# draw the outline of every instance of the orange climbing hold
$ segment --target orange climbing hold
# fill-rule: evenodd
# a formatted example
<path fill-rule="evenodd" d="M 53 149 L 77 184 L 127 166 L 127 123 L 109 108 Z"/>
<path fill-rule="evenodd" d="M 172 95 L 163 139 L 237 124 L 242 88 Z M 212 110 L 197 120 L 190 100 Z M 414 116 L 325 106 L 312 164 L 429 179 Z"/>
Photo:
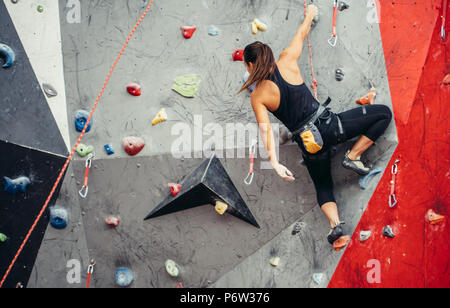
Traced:
<path fill-rule="evenodd" d="M 184 38 L 189 39 L 192 37 L 197 28 L 198 27 L 192 26 L 181 26 L 181 30 L 184 37 Z"/>
<path fill-rule="evenodd" d="M 426 218 L 428 222 L 432 225 L 438 224 L 444 221 L 445 217 L 436 213 L 431 209 L 429 209 L 426 215 Z"/>
<path fill-rule="evenodd" d="M 444 77 L 443 82 L 444 85 L 449 85 L 450 83 L 450 74 L 448 74 Z"/>
<path fill-rule="evenodd" d="M 377 92 L 375 88 L 372 88 L 370 92 L 368 94 L 356 101 L 357 104 L 364 105 L 369 105 L 367 104 L 373 105 L 375 101 L 375 99 Z"/>
<path fill-rule="evenodd" d="M 350 241 L 350 237 L 348 236 L 343 236 L 337 240 L 333 243 L 333 248 L 335 251 L 339 251 L 345 247 L 348 243 Z"/>

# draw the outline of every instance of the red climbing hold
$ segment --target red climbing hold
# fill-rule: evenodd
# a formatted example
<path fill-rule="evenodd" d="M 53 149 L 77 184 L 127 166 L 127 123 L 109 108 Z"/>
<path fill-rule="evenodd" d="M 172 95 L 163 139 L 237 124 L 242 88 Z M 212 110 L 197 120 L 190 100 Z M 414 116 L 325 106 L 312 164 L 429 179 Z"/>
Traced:
<path fill-rule="evenodd" d="M 342 237 L 335 241 L 333 245 L 333 249 L 337 251 L 339 251 L 345 247 L 348 243 L 350 239 L 350 237 L 348 236 L 342 236 Z"/>
<path fill-rule="evenodd" d="M 182 186 L 179 184 L 173 183 L 169 183 L 168 185 L 170 189 L 173 196 L 176 196 L 179 192 L 180 191 Z"/>
<path fill-rule="evenodd" d="M 181 26 L 182 33 L 184 37 L 184 38 L 189 39 L 192 37 L 197 28 L 193 26 Z"/>
<path fill-rule="evenodd" d="M 117 227 L 120 223 L 120 218 L 112 216 L 110 216 L 105 219 L 106 224 L 112 227 Z"/>
<path fill-rule="evenodd" d="M 181 282 L 177 284 L 176 288 L 179 289 L 184 288 Z"/>
<path fill-rule="evenodd" d="M 234 61 L 244 61 L 244 50 L 240 49 L 235 51 L 234 52 L 232 56 Z"/>
<path fill-rule="evenodd" d="M 141 151 L 145 146 L 145 142 L 142 138 L 136 137 L 127 137 L 123 139 L 123 146 L 128 155 L 133 156 L 134 156 L 141 152 Z"/>
<path fill-rule="evenodd" d="M 426 218 L 428 222 L 432 225 L 434 225 L 442 222 L 443 220 L 444 222 L 445 217 L 436 213 L 431 209 L 430 208 L 426 215 Z"/>
<path fill-rule="evenodd" d="M 141 86 L 135 83 L 131 83 L 127 85 L 127 92 L 132 95 L 135 96 L 141 96 Z"/>

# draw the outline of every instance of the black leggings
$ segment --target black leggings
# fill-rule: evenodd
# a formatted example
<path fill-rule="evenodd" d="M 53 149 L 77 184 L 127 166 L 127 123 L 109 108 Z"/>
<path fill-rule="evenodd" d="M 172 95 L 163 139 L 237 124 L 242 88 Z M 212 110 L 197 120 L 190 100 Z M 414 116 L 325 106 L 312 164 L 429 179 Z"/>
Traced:
<path fill-rule="evenodd" d="M 367 106 L 355 108 L 338 114 L 342 124 L 345 133 L 344 138 L 339 138 L 339 128 L 336 114 L 332 114 L 331 121 L 328 125 L 325 120 L 319 120 L 318 126 L 324 141 L 324 147 L 321 151 L 314 155 L 303 155 L 305 163 L 316 188 L 317 198 L 319 206 L 323 206 L 327 202 L 336 202 L 333 191 L 333 182 L 331 172 L 331 146 L 344 142 L 358 136 L 363 135 L 375 142 L 385 131 L 389 125 L 392 119 L 392 113 L 388 106 L 382 105 L 367 105 Z M 301 142 L 299 142 L 300 148 L 305 151 Z"/>

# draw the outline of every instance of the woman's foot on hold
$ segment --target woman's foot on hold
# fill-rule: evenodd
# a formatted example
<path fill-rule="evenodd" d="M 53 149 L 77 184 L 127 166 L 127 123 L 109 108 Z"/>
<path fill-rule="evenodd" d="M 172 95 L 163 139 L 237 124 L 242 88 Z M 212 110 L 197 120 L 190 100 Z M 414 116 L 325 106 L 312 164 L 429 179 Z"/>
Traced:
<path fill-rule="evenodd" d="M 350 152 L 350 150 L 348 150 L 345 155 L 344 159 L 342 163 L 343 167 L 347 169 L 351 170 L 357 173 L 362 176 L 366 175 L 370 172 L 370 168 L 366 167 L 360 159 L 360 157 L 358 157 L 354 160 L 350 159 L 348 156 Z"/>
<path fill-rule="evenodd" d="M 344 235 L 343 229 L 342 226 L 343 223 L 340 223 L 330 230 L 330 231 L 327 237 L 328 242 L 332 245 L 333 245 L 335 241 L 336 241 Z"/>

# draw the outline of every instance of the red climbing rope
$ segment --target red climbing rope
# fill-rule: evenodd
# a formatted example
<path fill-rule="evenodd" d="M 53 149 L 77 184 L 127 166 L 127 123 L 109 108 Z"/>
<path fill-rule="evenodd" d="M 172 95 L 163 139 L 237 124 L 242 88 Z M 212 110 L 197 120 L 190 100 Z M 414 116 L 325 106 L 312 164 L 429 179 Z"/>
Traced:
<path fill-rule="evenodd" d="M 318 83 L 315 77 L 312 54 L 312 49 L 310 41 L 310 36 L 308 33 L 307 39 L 308 43 L 309 55 L 310 63 L 312 78 L 312 84 L 311 86 L 314 92 L 315 99 L 318 100 L 318 90 L 317 92 Z M 305 16 L 306 16 L 306 12 L 308 4 L 307 5 L 307 0 L 305 0 L 304 3 L 305 12 Z"/>
<path fill-rule="evenodd" d="M 91 110 L 90 115 L 75 145 L 67 159 L 58 177 L 55 182 L 51 191 L 42 208 L 23 241 L 15 256 L 12 261 L 2 279 L 0 283 L 0 288 L 2 287 L 5 281 L 10 273 L 18 258 L 22 252 L 37 224 L 43 215 L 61 180 L 78 146 L 82 140 L 93 115 L 97 107 L 114 70 L 116 66 L 128 45 L 129 42 L 137 29 L 149 11 L 152 5 L 153 1 L 151 0 L 148 5 L 146 9 L 141 16 L 130 33 L 123 46 L 120 52 L 112 66 L 104 83 L 93 107 Z"/>

